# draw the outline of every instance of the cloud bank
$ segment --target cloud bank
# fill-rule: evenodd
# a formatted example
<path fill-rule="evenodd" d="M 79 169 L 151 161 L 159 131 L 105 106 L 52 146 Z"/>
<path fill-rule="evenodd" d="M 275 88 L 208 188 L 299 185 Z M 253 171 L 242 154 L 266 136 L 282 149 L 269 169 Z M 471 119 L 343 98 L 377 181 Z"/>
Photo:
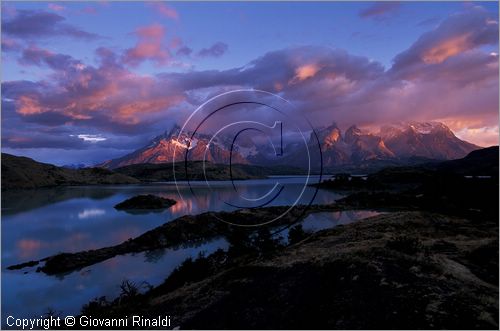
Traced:
<path fill-rule="evenodd" d="M 90 144 L 122 149 L 135 147 L 166 128 L 173 122 L 181 122 L 208 97 L 233 88 L 254 88 L 276 93 L 289 100 L 316 126 L 326 125 L 334 121 L 345 126 L 355 123 L 362 126 L 374 127 L 397 121 L 443 121 L 465 138 L 477 144 L 488 145 L 498 139 L 498 54 L 484 51 L 483 46 L 498 45 L 498 23 L 481 7 L 473 7 L 464 12 L 450 16 L 434 29 L 425 33 L 405 50 L 395 56 L 390 69 L 368 58 L 351 54 L 345 50 L 318 46 L 300 46 L 271 51 L 240 67 L 224 70 L 190 70 L 182 72 L 161 72 L 155 75 L 141 75 L 133 69 L 146 61 L 160 66 L 176 61 L 178 56 L 222 56 L 228 49 L 228 45 L 218 42 L 195 53 L 180 40 L 166 44 L 167 29 L 159 23 L 141 27 L 132 33 L 138 40 L 133 47 L 119 51 L 104 47 L 95 50 L 96 64 L 88 64 L 67 54 L 54 53 L 35 44 L 20 48 L 14 37 L 43 37 L 62 35 L 74 38 L 96 38 L 65 23 L 64 19 L 53 13 L 38 14 L 23 12 L 1 24 L 7 36 L 1 42 L 19 53 L 18 61 L 21 65 L 45 68 L 51 71 L 50 77 L 36 81 L 7 81 L 2 84 L 3 145 L 9 148 L 53 148 L 88 149 Z M 364 16 L 376 15 L 383 9 L 373 8 L 364 12 Z M 179 16 L 165 12 L 172 20 Z M 78 136 L 100 139 L 82 139 Z"/>

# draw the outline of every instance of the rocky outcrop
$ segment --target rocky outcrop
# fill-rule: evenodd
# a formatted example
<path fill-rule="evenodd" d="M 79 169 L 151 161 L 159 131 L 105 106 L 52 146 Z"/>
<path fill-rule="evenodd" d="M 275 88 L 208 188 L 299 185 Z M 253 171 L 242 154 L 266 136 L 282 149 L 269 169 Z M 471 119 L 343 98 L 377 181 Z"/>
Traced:
<path fill-rule="evenodd" d="M 114 206 L 114 208 L 120 210 L 138 210 L 161 209 L 165 209 L 170 207 L 176 204 L 175 200 L 160 197 L 153 195 L 149 194 L 147 195 L 141 195 L 135 196 L 124 201 Z"/>

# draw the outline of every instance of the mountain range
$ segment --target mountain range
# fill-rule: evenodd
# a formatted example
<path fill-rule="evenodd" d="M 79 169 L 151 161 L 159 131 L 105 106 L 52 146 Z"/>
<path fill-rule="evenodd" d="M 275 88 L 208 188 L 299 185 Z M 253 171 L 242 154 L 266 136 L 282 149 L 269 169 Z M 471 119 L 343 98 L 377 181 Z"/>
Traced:
<path fill-rule="evenodd" d="M 350 127 L 344 132 L 334 123 L 327 127 L 315 129 L 321 148 L 323 165 L 327 167 L 358 166 L 380 162 L 393 162 L 404 163 L 414 159 L 431 160 L 448 160 L 462 158 L 472 151 L 481 148 L 458 138 L 445 124 L 437 122 L 409 122 L 396 125 L 382 126 L 378 132 L 373 132 L 362 130 L 354 125 Z M 218 136 L 210 143 L 211 136 L 204 134 L 195 134 L 191 140 L 192 133 L 188 132 L 184 133 L 179 137 L 180 127 L 176 127 L 155 138 L 146 146 L 119 158 L 106 161 L 98 166 L 112 169 L 129 165 L 147 163 L 153 164 L 183 161 L 185 156 L 186 149 L 189 149 L 189 160 L 201 160 L 205 157 L 207 161 L 220 164 L 228 164 L 230 156 L 234 164 L 271 165 L 285 164 L 296 167 L 303 167 L 307 165 L 306 152 L 306 146 L 296 141 L 285 143 L 283 147 L 284 155 L 279 158 L 275 158 L 274 151 L 270 145 L 250 144 L 247 139 L 233 146 L 233 152 L 231 157 L 232 136 Z M 318 142 L 312 132 L 307 145 L 311 150 L 318 149 Z M 319 164 L 320 159 L 311 152 L 311 164 Z"/>

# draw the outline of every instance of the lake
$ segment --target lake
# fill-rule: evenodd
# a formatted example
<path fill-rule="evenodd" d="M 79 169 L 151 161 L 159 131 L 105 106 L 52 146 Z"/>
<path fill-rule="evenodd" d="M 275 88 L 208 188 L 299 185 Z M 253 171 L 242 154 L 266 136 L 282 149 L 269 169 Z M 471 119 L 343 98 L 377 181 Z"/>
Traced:
<path fill-rule="evenodd" d="M 174 183 L 167 183 L 115 186 L 70 187 L 32 190 L 20 192 L 2 192 L 2 317 L 12 315 L 17 318 L 38 316 L 47 312 L 49 307 L 62 315 L 79 313 L 81 306 L 94 298 L 104 295 L 113 300 L 119 293 L 119 284 L 125 279 L 139 283 L 146 281 L 153 285 L 158 285 L 186 258 L 195 257 L 201 252 L 209 254 L 219 248 L 227 249 L 228 245 L 224 238 L 219 238 L 195 247 L 183 247 L 119 256 L 68 274 L 51 276 L 35 272 L 36 267 L 10 271 L 5 267 L 32 260 L 36 260 L 62 252 L 74 252 L 118 244 L 183 215 L 201 213 L 207 211 L 234 211 L 235 197 L 241 195 L 248 204 L 270 191 L 278 180 L 283 187 L 275 199 L 268 199 L 266 206 L 289 205 L 296 201 L 300 204 L 307 204 L 315 194 L 316 188 L 306 187 L 301 198 L 297 199 L 304 186 L 304 177 L 282 177 L 260 180 L 239 181 L 235 183 L 237 194 L 231 182 L 215 181 L 207 188 L 205 182 L 180 183 L 178 189 Z M 133 214 L 113 209 L 114 205 L 137 194 L 154 194 L 179 201 L 176 205 L 164 211 L 139 214 Z M 343 196 L 331 191 L 319 190 L 314 200 L 315 204 L 331 203 Z M 321 227 L 335 226 L 324 220 L 330 217 L 323 215 L 323 220 L 312 221 L 311 226 L 319 222 Z M 333 220 L 342 217 L 338 214 L 332 214 Z"/>

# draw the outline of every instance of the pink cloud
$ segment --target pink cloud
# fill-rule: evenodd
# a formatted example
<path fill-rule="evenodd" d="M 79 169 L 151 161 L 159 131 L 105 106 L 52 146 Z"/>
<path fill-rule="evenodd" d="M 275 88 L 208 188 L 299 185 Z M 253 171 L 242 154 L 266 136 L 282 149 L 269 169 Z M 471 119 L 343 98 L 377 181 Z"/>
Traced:
<path fill-rule="evenodd" d="M 2 35 L 1 40 L 2 51 L 18 51 L 22 48 L 19 42 L 14 39 L 4 36 L 3 37 Z"/>
<path fill-rule="evenodd" d="M 65 7 L 61 5 L 53 3 L 50 3 L 46 6 L 48 6 L 48 8 L 54 11 L 61 11 L 65 10 Z"/>
<path fill-rule="evenodd" d="M 407 72 L 417 72 L 421 64 L 435 64 L 443 62 L 450 58 L 484 45 L 497 43 L 499 37 L 498 22 L 492 18 L 488 12 L 482 8 L 478 7 L 473 7 L 467 11 L 452 15 L 444 21 L 435 29 L 424 34 L 405 51 L 395 57 L 392 72 L 398 72 L 403 75 Z"/>
<path fill-rule="evenodd" d="M 157 113 L 168 109 L 178 104 L 184 100 L 184 94 L 176 88 L 168 88 L 168 83 L 160 81 L 154 77 L 138 75 L 127 70 L 117 61 L 117 56 L 109 50 L 102 48 L 96 51 L 102 64 L 98 67 L 86 65 L 67 55 L 59 54 L 32 46 L 23 52 L 23 63 L 40 66 L 47 66 L 55 71 L 52 75 L 53 85 L 42 82 L 29 84 L 22 82 L 13 85 L 18 86 L 15 98 L 16 113 L 27 119 L 52 125 L 56 123 L 63 124 L 81 122 L 90 122 L 96 125 L 113 127 L 113 125 L 127 127 L 146 121 Z M 140 35 L 154 38 L 161 35 L 155 27 L 139 30 Z"/>
<path fill-rule="evenodd" d="M 22 115 L 29 115 L 38 114 L 42 113 L 46 111 L 40 104 L 37 98 L 36 97 L 32 97 L 28 95 L 21 95 L 17 101 L 18 105 L 17 112 Z"/>
<path fill-rule="evenodd" d="M 151 4 L 155 10 L 157 12 L 163 16 L 172 19 L 176 20 L 179 18 L 179 14 L 176 10 L 169 6 L 164 2 L 152 2 Z"/>
<path fill-rule="evenodd" d="M 430 49 L 426 50 L 422 53 L 422 59 L 425 63 L 429 64 L 440 63 L 450 57 L 458 54 L 470 48 L 470 33 L 465 33 L 465 34 L 457 36 L 452 37 L 448 40 L 444 40 L 440 43 Z"/>
<path fill-rule="evenodd" d="M 171 58 L 171 55 L 169 51 L 165 46 L 165 36 L 166 34 L 165 27 L 159 24 L 151 24 L 153 25 L 138 28 L 135 33 L 138 37 L 138 41 L 134 47 L 126 50 L 123 58 L 123 62 L 132 66 L 136 66 L 144 61 L 149 60 L 159 65 L 166 65 Z"/>
<path fill-rule="evenodd" d="M 289 82 L 291 83 L 295 83 L 299 81 L 302 81 L 306 79 L 314 77 L 316 74 L 320 69 L 319 65 L 313 64 L 307 64 L 300 66 L 295 69 L 295 75 L 291 81 Z"/>
<path fill-rule="evenodd" d="M 499 126 L 494 127 L 483 127 L 475 129 L 473 128 L 471 129 L 466 127 L 462 128 L 455 132 L 457 136 L 461 139 L 468 141 L 472 141 L 476 144 L 480 146 L 487 147 L 497 145 L 499 145 Z"/>
<path fill-rule="evenodd" d="M 95 14 L 97 13 L 97 9 L 94 7 L 89 7 L 91 6 L 87 7 L 86 7 L 81 10 L 82 13 L 89 14 Z"/>

